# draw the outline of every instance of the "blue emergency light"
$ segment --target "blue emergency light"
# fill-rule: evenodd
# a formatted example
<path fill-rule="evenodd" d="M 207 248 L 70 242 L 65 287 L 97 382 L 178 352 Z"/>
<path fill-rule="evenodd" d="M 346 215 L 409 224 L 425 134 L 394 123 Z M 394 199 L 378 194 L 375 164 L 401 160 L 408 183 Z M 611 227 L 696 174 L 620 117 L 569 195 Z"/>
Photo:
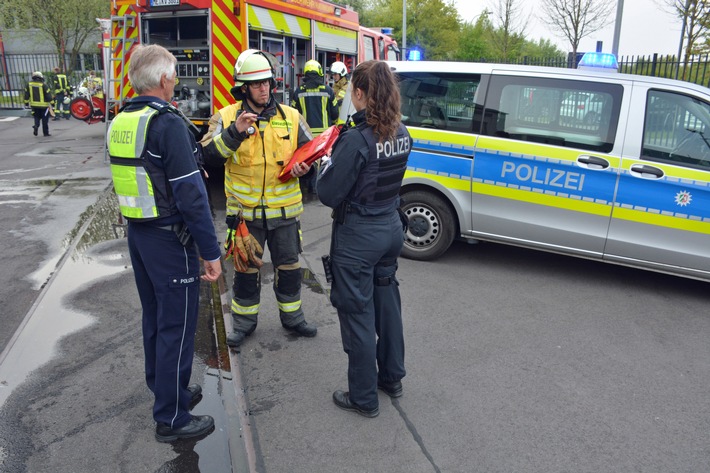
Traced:
<path fill-rule="evenodd" d="M 592 52 L 588 52 L 584 54 L 577 67 L 579 69 L 593 70 L 611 72 L 618 72 L 618 63 L 615 55 L 610 53 Z"/>
<path fill-rule="evenodd" d="M 421 61 L 422 59 L 422 53 L 420 49 L 416 48 L 411 48 L 407 53 L 407 60 L 412 61 Z"/>

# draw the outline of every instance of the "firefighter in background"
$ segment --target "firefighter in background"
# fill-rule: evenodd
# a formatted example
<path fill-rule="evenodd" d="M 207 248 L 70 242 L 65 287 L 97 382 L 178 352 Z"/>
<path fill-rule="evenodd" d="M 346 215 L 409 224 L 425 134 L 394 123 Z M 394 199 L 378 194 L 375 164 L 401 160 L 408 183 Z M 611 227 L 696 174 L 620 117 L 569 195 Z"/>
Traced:
<path fill-rule="evenodd" d="M 331 64 L 330 71 L 333 78 L 333 89 L 338 106 L 340 107 L 346 94 L 348 83 L 348 78 L 347 76 L 348 72 L 347 67 L 343 62 L 337 61 Z"/>
<path fill-rule="evenodd" d="M 60 120 L 62 117 L 69 120 L 70 116 L 69 105 L 70 101 L 69 94 L 69 87 L 67 78 L 65 74 L 61 73 L 59 67 L 54 67 L 54 90 L 56 106 L 54 121 Z"/>
<path fill-rule="evenodd" d="M 261 247 L 268 243 L 275 274 L 273 286 L 279 309 L 280 322 L 285 329 L 304 337 L 315 337 L 318 328 L 306 322 L 302 307 L 301 292 L 302 275 L 299 260 L 301 245 L 299 216 L 303 211 L 302 196 L 297 178 L 309 172 L 310 166 L 298 163 L 293 166 L 290 180 L 281 183 L 278 176 L 297 148 L 313 139 L 308 125 L 296 109 L 277 103 L 271 92 L 275 86 L 274 69 L 266 54 L 257 50 L 246 50 L 239 55 L 235 64 L 234 73 L 235 86 L 231 91 L 236 103 L 223 108 L 210 118 L 208 134 L 201 140 L 207 164 L 225 166 L 225 183 L 227 223 L 231 231 L 226 238 L 229 245 L 235 225 L 243 219 L 250 234 L 256 239 Z M 237 349 L 256 328 L 260 305 L 261 280 L 258 262 L 254 261 L 238 266 L 235 254 L 235 267 L 231 311 L 234 331 L 227 336 L 227 345 Z"/>
<path fill-rule="evenodd" d="M 304 83 L 295 92 L 290 104 L 304 116 L 314 136 L 321 134 L 325 129 L 336 123 L 339 114 L 337 103 L 333 89 L 324 83 L 324 77 L 323 70 L 319 62 L 315 60 L 308 60 L 304 68 Z M 314 192 L 317 173 L 316 166 L 302 179 L 303 186 L 307 188 L 309 192 Z"/>
<path fill-rule="evenodd" d="M 25 89 L 24 100 L 25 108 L 31 108 L 34 119 L 33 132 L 34 136 L 38 136 L 38 130 L 41 122 L 43 134 L 46 137 L 50 136 L 48 123 L 50 115 L 50 109 L 54 104 L 54 98 L 49 87 L 45 84 L 43 74 L 38 71 L 32 73 L 30 82 L 26 85 Z"/>
<path fill-rule="evenodd" d="M 95 71 L 91 70 L 88 77 L 84 81 L 81 85 L 89 90 L 90 94 L 99 98 L 104 98 L 103 83 L 102 79 L 96 76 Z"/>

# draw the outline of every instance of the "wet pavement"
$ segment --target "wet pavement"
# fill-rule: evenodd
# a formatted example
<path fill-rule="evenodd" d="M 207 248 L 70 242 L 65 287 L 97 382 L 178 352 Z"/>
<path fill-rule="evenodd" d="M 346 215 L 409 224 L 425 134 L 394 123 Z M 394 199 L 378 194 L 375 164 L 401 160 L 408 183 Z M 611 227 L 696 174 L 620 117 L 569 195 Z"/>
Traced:
<path fill-rule="evenodd" d="M 37 268 L 22 278 L 25 282 L 16 289 L 17 296 L 34 298 L 14 331 L 3 330 L 0 358 L 0 471 L 10 473 L 35 472 L 215 472 L 248 471 L 237 393 L 243 390 L 233 376 L 227 347 L 219 348 L 219 332 L 224 339 L 221 290 L 218 285 L 203 285 L 192 382 L 203 385 L 203 397 L 193 412 L 212 415 L 216 422 L 215 432 L 201 439 L 162 444 L 155 441 L 152 417 L 152 396 L 144 383 L 140 309 L 123 227 L 118 220 L 117 203 L 110 185 L 110 173 L 100 146 L 105 128 L 100 124 L 91 127 L 74 121 L 52 128 L 54 143 L 33 143 L 4 158 L 5 168 L 0 168 L 0 202 L 3 220 L 15 212 L 20 216 L 15 226 L 1 229 L 14 237 L 3 241 L 36 241 L 34 251 L 24 253 L 27 261 L 17 263 L 17 267 Z M 94 162 L 88 178 L 73 173 L 89 160 Z M 8 309 L 15 294 L 3 293 L 3 305 Z M 51 215 L 43 213 L 54 199 L 60 203 Z M 32 215 L 46 215 L 36 225 L 25 221 Z"/>
<path fill-rule="evenodd" d="M 371 420 L 337 408 L 330 397 L 335 389 L 347 389 L 347 356 L 343 353 L 336 311 L 329 302 L 321 261 L 330 244 L 330 210 L 308 194 L 302 221 L 303 306 L 307 320 L 319 326 L 316 338 L 299 338 L 281 327 L 272 287 L 275 276 L 266 247 L 258 327 L 237 353 L 224 348 L 225 331 L 231 331 L 229 309 L 233 271 L 227 262 L 221 283 L 204 286 L 192 381 L 202 383 L 204 396 L 193 412 L 215 417 L 216 431 L 202 439 L 164 444 L 155 442 L 151 395 L 144 383 L 139 304 L 123 234 L 111 199 L 109 170 L 102 155 L 103 126 L 66 122 L 52 128 L 53 142 L 27 140 L 30 121 L 26 119 L 17 129 L 0 120 L 0 248 L 4 271 L 0 271 L 0 473 L 274 472 L 278 473 L 595 472 L 693 473 L 710 471 L 710 412 L 707 401 L 710 390 L 708 291 L 705 283 L 495 244 L 455 245 L 433 263 L 399 259 L 398 278 L 402 295 L 408 370 L 402 398 L 392 399 L 379 392 L 380 416 Z M 217 172 L 212 194 L 219 237 L 224 235 L 224 196 Z"/>

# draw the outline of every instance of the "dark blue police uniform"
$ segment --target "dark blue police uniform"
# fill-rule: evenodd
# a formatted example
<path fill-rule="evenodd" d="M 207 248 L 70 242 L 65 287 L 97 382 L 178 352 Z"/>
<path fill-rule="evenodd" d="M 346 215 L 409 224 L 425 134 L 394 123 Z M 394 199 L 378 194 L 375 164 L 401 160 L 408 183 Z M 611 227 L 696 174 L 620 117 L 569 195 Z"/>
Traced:
<path fill-rule="evenodd" d="M 345 130 L 335 144 L 330 161 L 326 161 L 318 178 L 317 193 L 322 203 L 334 209 L 334 216 L 330 256 L 332 275 L 331 301 L 338 311 L 344 351 L 348 354 L 348 380 L 350 401 L 359 407 L 368 411 L 378 407 L 377 382 L 389 384 L 401 380 L 406 374 L 404 364 L 404 342 L 399 289 L 396 277 L 397 263 L 404 241 L 403 225 L 399 212 L 399 193 L 412 141 L 406 128 L 401 125 L 394 139 L 379 143 L 371 128 L 365 122 L 364 109 L 352 117 L 356 127 Z"/>
<path fill-rule="evenodd" d="M 194 337 L 199 309 L 200 255 L 207 261 L 218 260 L 221 255 L 212 220 L 206 189 L 197 162 L 197 146 L 194 138 L 176 113 L 161 113 L 150 121 L 146 140 L 145 167 L 150 175 L 160 215 L 154 220 L 128 220 L 128 244 L 137 287 L 143 310 L 143 335 L 146 383 L 155 396 L 153 415 L 156 422 L 168 425 L 172 429 L 180 428 L 190 421 L 189 406 L 191 395 L 187 388 L 191 375 L 194 352 Z M 166 102 L 155 97 L 141 96 L 131 100 L 125 110 L 138 110 L 153 102 L 159 106 L 167 106 Z M 184 246 L 177 233 L 186 226 L 193 240 Z"/>

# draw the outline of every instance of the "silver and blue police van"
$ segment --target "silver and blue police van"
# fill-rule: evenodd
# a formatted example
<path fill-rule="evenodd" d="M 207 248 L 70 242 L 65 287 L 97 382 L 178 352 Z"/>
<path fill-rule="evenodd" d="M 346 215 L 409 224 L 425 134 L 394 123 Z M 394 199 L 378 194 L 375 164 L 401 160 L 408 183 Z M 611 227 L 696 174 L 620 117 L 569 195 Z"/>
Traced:
<path fill-rule="evenodd" d="M 568 69 L 460 62 L 391 62 L 398 77 L 402 101 L 402 119 L 415 140 L 400 194 L 409 223 L 403 256 L 419 260 L 431 260 L 443 254 L 455 239 L 485 240 L 543 250 L 710 281 L 710 89 L 686 82 L 617 73 L 614 65 L 606 62 L 602 71 L 595 67 Z"/>

